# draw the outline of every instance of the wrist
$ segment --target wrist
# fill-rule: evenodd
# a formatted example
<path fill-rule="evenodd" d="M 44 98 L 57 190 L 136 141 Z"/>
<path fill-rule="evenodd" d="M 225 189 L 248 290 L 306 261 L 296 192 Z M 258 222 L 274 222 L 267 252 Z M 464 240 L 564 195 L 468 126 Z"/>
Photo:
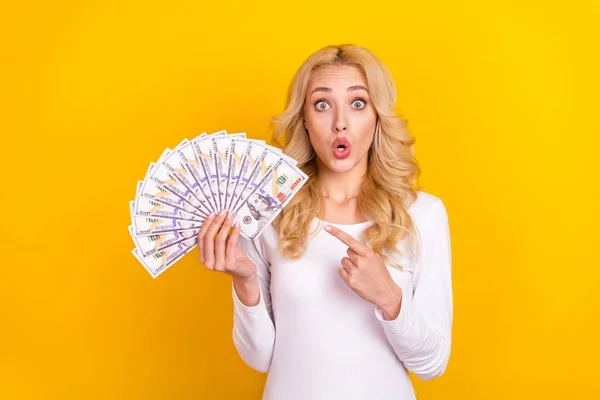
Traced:
<path fill-rule="evenodd" d="M 241 303 L 246 306 L 250 307 L 254 306 L 258 304 L 260 300 L 260 293 L 257 276 L 255 275 L 249 277 L 239 277 L 233 276 L 232 279 L 233 286 L 237 296 Z"/>
<path fill-rule="evenodd" d="M 257 283 L 257 278 L 256 274 L 251 274 L 253 275 L 245 277 L 234 275 L 232 275 L 232 281 L 234 285 L 235 286 L 241 288 L 246 288 L 253 285 L 256 281 Z"/>
<path fill-rule="evenodd" d="M 384 319 L 389 321 L 398 318 L 401 308 L 403 295 L 402 290 L 398 285 L 394 284 L 392 290 L 388 291 L 387 294 L 377 306 L 378 306 L 382 313 Z"/>

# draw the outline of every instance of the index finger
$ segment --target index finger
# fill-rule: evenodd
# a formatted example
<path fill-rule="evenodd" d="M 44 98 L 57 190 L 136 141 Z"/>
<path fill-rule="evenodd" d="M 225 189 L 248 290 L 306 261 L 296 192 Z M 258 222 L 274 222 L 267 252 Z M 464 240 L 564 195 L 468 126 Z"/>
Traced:
<path fill-rule="evenodd" d="M 198 233 L 197 236 L 197 244 L 199 251 L 200 256 L 200 260 L 203 264 L 205 262 L 204 249 L 204 245 L 203 247 L 204 242 L 203 238 L 206 232 L 211 225 L 212 221 L 214 217 L 214 212 L 211 212 L 202 224 L 201 228 Z"/>
<path fill-rule="evenodd" d="M 202 224 L 197 236 L 198 240 L 202 240 L 206 232 L 210 227 L 212 224 L 212 220 L 215 216 L 215 212 L 211 212 L 205 219 Z"/>
<path fill-rule="evenodd" d="M 227 241 L 226 259 L 228 257 L 235 257 L 235 249 L 236 249 L 239 237 L 240 236 L 241 226 L 239 222 L 235 222 L 233 230 L 231 234 L 231 235 Z"/>
<path fill-rule="evenodd" d="M 323 228 L 333 236 L 337 238 L 347 245 L 354 251 L 361 256 L 364 256 L 368 248 L 362 243 L 355 239 L 350 235 L 336 227 L 329 225 L 327 225 Z"/>

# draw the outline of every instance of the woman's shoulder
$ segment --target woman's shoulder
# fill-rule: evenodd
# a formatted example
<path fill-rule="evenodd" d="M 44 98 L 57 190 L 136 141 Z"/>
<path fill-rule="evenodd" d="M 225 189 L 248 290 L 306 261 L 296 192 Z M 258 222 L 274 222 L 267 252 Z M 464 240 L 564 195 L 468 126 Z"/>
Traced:
<path fill-rule="evenodd" d="M 414 247 L 411 250 L 407 237 L 398 243 L 398 249 L 404 254 L 399 258 L 395 255 L 391 256 L 398 264 L 402 265 L 404 270 L 415 272 L 420 257 L 422 256 L 423 246 L 432 236 L 432 232 L 430 228 L 430 221 L 432 217 L 436 217 L 440 210 L 445 211 L 442 199 L 430 193 L 423 191 L 416 191 L 413 199 L 406 205 L 406 209 L 412 221 L 416 236 L 416 242 L 411 243 Z"/>
<path fill-rule="evenodd" d="M 440 229 L 448 225 L 448 218 L 445 204 L 441 198 L 430 193 L 418 190 L 416 198 L 407 210 L 412 220 L 412 222 L 418 236 L 420 245 L 435 237 L 440 233 Z"/>
<path fill-rule="evenodd" d="M 408 206 L 407 210 L 416 225 L 422 225 L 427 222 L 433 213 L 440 209 L 445 211 L 445 205 L 442 199 L 430 193 L 423 191 L 417 191 L 415 199 Z"/>

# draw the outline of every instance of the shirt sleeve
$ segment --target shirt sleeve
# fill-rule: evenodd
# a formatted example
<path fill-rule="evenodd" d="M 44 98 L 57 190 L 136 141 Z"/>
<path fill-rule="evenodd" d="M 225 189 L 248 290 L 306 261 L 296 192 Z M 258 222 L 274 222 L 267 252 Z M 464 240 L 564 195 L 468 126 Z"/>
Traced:
<path fill-rule="evenodd" d="M 375 313 L 383 326 L 386 336 L 398 357 L 407 369 L 423 380 L 428 380 L 443 374 L 447 366 L 450 354 L 453 307 L 451 275 L 451 244 L 447 212 L 442 201 L 438 199 L 433 205 L 428 218 L 420 232 L 422 245 L 420 261 L 416 267 L 415 275 L 416 279 L 414 290 L 403 288 L 403 296 L 399 316 L 394 320 L 385 320 L 380 309 L 376 308 Z"/>
<path fill-rule="evenodd" d="M 271 306 L 270 291 L 270 264 L 264 256 L 265 252 L 260 237 L 252 241 L 240 236 L 238 245 L 256 266 L 260 293 L 259 303 L 253 306 L 246 306 L 239 299 L 232 282 L 232 290 L 234 315 L 233 332 L 233 342 L 240 356 L 248 366 L 260 372 L 268 372 L 271 362 L 275 339 L 275 328 Z"/>

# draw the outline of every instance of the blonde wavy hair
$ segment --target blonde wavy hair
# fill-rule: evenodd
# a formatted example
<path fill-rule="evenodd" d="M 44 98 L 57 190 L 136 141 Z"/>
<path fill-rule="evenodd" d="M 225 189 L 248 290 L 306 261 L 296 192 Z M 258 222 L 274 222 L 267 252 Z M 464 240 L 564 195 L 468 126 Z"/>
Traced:
<path fill-rule="evenodd" d="M 418 237 L 411 218 L 407 211 L 408 201 L 416 199 L 416 193 L 420 188 L 416 186 L 421 172 L 414 155 L 414 137 L 407 131 L 407 122 L 395 113 L 396 94 L 395 85 L 386 67 L 367 49 L 353 44 L 323 47 L 308 57 L 294 75 L 289 88 L 284 111 L 273 118 L 274 131 L 272 140 L 284 153 L 297 161 L 297 166 L 310 177 L 307 182 L 290 201 L 272 223 L 279 235 L 279 250 L 286 259 L 297 259 L 305 253 L 309 236 L 317 232 L 309 232 L 311 222 L 317 217 L 322 206 L 315 152 L 303 124 L 306 93 L 311 77 L 317 70 L 329 66 L 353 66 L 362 74 L 367 83 L 371 98 L 377 114 L 377 119 L 373 142 L 368 153 L 368 167 L 358 200 L 359 209 L 373 224 L 366 229 L 360 240 L 382 256 L 388 265 L 403 268 L 390 261 L 389 253 L 403 254 L 397 245 L 407 234 L 412 247 Z M 285 138 L 285 146 L 279 141 L 283 134 Z"/>

